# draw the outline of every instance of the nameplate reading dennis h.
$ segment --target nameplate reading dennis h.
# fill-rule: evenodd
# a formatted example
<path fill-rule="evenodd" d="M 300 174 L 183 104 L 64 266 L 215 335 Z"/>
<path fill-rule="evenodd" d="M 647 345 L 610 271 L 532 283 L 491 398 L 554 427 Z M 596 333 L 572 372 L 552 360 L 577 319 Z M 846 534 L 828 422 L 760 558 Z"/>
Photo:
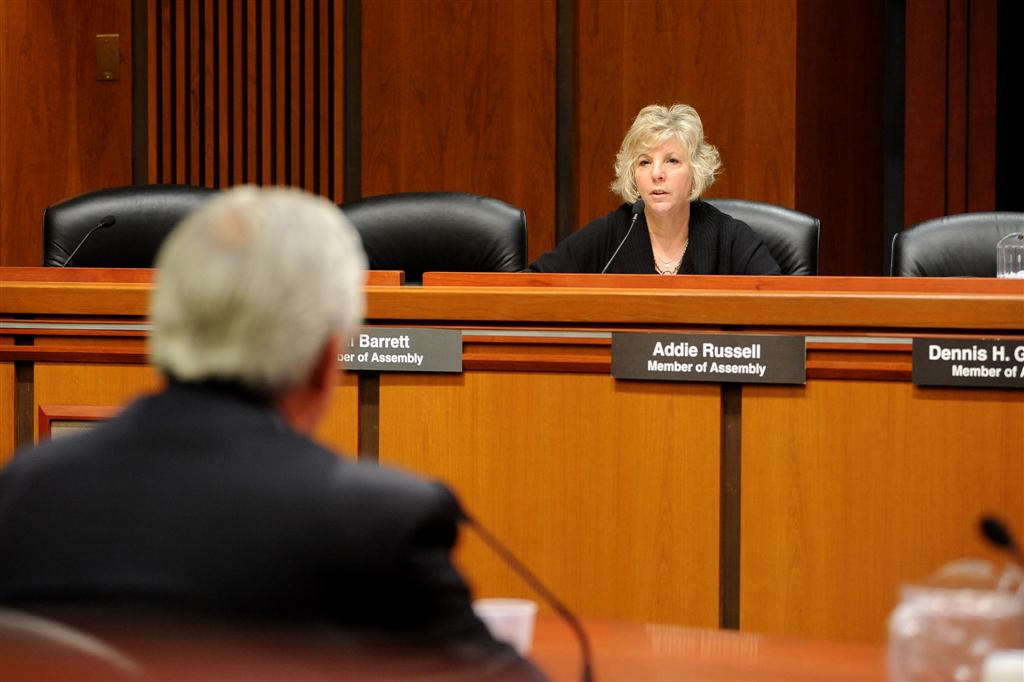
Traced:
<path fill-rule="evenodd" d="M 914 338 L 912 344 L 912 383 L 921 386 L 943 386 L 984 387 L 1024 389 L 1024 340 L 923 338 Z"/>
<path fill-rule="evenodd" d="M 373 328 L 360 331 L 350 341 L 348 347 L 338 358 L 339 364 L 349 370 L 408 372 L 462 372 L 462 336 L 459 330 L 416 328 Z"/>
<path fill-rule="evenodd" d="M 806 339 L 800 336 L 766 335 L 623 333 L 612 333 L 612 376 L 618 379 L 706 382 L 801 384 L 806 383 Z"/>

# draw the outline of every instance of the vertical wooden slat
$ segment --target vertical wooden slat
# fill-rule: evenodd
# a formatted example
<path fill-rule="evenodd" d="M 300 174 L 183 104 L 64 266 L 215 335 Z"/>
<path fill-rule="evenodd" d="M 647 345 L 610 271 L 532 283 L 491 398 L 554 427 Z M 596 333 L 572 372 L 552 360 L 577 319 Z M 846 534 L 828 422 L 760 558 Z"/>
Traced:
<path fill-rule="evenodd" d="M 245 178 L 244 155 L 245 139 L 243 135 L 246 107 L 246 91 L 244 86 L 247 76 L 247 67 L 245 45 L 245 27 L 243 23 L 243 9 L 246 5 L 241 2 L 231 2 L 230 7 L 231 35 L 230 46 L 235 74 L 230 95 L 232 103 L 231 115 L 229 120 L 231 145 L 231 169 L 230 180 L 231 184 L 241 184 Z"/>
<path fill-rule="evenodd" d="M 231 155 L 229 126 L 231 107 L 230 91 L 235 75 L 229 44 L 231 37 L 226 0 L 214 0 L 214 41 L 216 60 L 214 91 L 216 103 L 215 112 L 216 119 L 214 123 L 216 132 L 213 186 L 230 186 L 229 172 Z"/>
<path fill-rule="evenodd" d="M 991 211 L 996 209 L 996 94 L 997 52 L 997 0 L 971 0 L 969 7 L 969 91 L 967 136 L 968 134 L 967 211 Z"/>
<path fill-rule="evenodd" d="M 261 32 L 259 18 L 260 8 L 255 4 L 255 0 L 249 0 L 246 4 L 246 32 L 247 38 L 246 53 L 247 76 L 246 81 L 246 114 L 247 128 L 250 133 L 246 137 L 246 159 L 245 163 L 246 173 L 245 182 L 259 183 L 261 171 L 259 161 L 259 155 L 262 148 L 262 99 L 260 93 L 260 77 L 261 55 L 259 47 L 261 43 Z"/>
<path fill-rule="evenodd" d="M 273 0 L 265 0 L 260 7 L 260 35 L 261 47 L 258 53 L 260 57 L 260 111 L 261 121 L 259 157 L 259 177 L 262 184 L 268 185 L 272 183 L 272 149 L 273 145 L 272 128 L 272 73 L 273 69 L 272 54 L 272 48 L 273 20 L 271 12 Z"/>
<path fill-rule="evenodd" d="M 163 151 L 160 143 L 161 135 L 159 127 L 162 122 L 158 108 L 160 101 L 158 93 L 162 92 L 162 74 L 160 56 L 160 9 L 158 0 L 147 0 L 146 55 L 147 88 L 146 97 L 147 125 L 148 134 L 146 180 L 150 183 L 156 182 L 159 170 L 159 156 Z M 141 68 L 137 64 L 134 68 Z"/>
<path fill-rule="evenodd" d="M 274 93 L 273 98 L 274 120 L 272 146 L 273 159 L 272 180 L 276 185 L 283 182 L 286 174 L 287 158 L 287 150 L 285 146 L 285 131 L 286 103 L 285 98 L 287 73 L 286 68 L 286 59 L 287 51 L 284 40 L 285 32 L 285 0 L 272 0 L 274 11 L 274 43 L 272 48 Z"/>
<path fill-rule="evenodd" d="M 190 0 L 188 20 L 189 48 L 187 55 L 189 62 L 189 81 L 188 90 L 189 104 L 187 109 L 188 121 L 186 132 L 188 136 L 188 159 L 185 182 L 194 183 L 201 172 L 201 164 L 202 150 L 200 146 L 202 119 L 201 101 L 202 95 L 202 43 L 200 35 L 200 18 L 202 11 L 200 0 Z"/>
<path fill-rule="evenodd" d="M 344 175 L 342 167 L 344 131 L 345 122 L 343 114 L 345 105 L 344 96 L 344 15 L 340 1 L 328 0 L 331 19 L 329 23 L 333 29 L 330 56 L 330 82 L 331 112 L 329 126 L 331 138 L 329 149 L 330 157 L 330 198 L 336 202 L 340 202 L 344 193 Z"/>
<path fill-rule="evenodd" d="M 325 49 L 329 42 L 326 38 L 331 29 L 328 19 L 327 6 L 328 0 L 314 0 L 316 16 L 315 51 L 317 66 L 315 97 L 317 116 L 317 124 L 314 130 L 314 143 L 319 155 L 318 160 L 318 169 L 314 191 L 318 193 L 331 193 L 325 183 L 329 173 L 328 161 L 333 155 L 333 150 L 324 145 L 328 137 L 325 127 L 329 122 L 329 91 L 327 77 L 328 71 L 327 62 L 330 58 Z"/>
<path fill-rule="evenodd" d="M 315 63 L 314 42 L 313 37 L 316 33 L 313 10 L 313 0 L 303 0 L 303 18 L 299 44 L 303 52 L 303 95 L 302 137 L 303 161 L 301 186 L 310 191 L 316 191 L 313 179 L 315 165 L 315 149 L 312 142 L 313 132 L 317 123 L 313 97 L 315 86 Z"/>
<path fill-rule="evenodd" d="M 201 149 L 200 175 L 194 183 L 206 186 L 215 184 L 215 165 L 217 153 L 217 141 L 216 128 L 218 109 L 217 91 L 218 67 L 217 59 L 215 15 L 216 11 L 215 0 L 202 0 L 203 11 L 197 18 L 202 38 L 202 61 L 200 65 L 201 85 L 203 95 L 200 101 Z"/>
<path fill-rule="evenodd" d="M 304 100 L 302 87 L 303 79 L 301 70 L 302 66 L 303 44 L 298 40 L 301 30 L 301 0 L 290 0 L 289 5 L 289 20 L 286 25 L 287 31 L 285 38 L 287 49 L 283 51 L 289 68 L 287 78 L 288 82 L 286 106 L 290 109 L 286 124 L 286 142 L 289 159 L 288 170 L 285 180 L 288 185 L 301 185 L 303 144 L 301 131 L 304 119 L 302 109 Z"/>
<path fill-rule="evenodd" d="M 948 0 L 949 14 L 947 28 L 947 66 L 946 70 L 947 84 L 946 115 L 947 122 L 946 141 L 946 192 L 945 211 L 947 215 L 966 212 L 967 111 L 966 113 L 968 83 L 967 72 L 967 0 Z"/>
<path fill-rule="evenodd" d="M 188 33 L 184 8 L 174 13 L 174 36 L 175 40 L 174 49 L 174 85 L 175 93 L 172 116 L 174 123 L 174 140 L 173 144 L 175 159 L 173 182 L 178 183 L 184 183 L 186 179 L 186 157 L 187 149 L 186 132 L 188 125 L 187 117 L 188 67 L 186 50 L 188 42 Z"/>
<path fill-rule="evenodd" d="M 159 136 L 162 149 L 161 156 L 159 182 L 173 182 L 176 156 L 174 137 L 176 122 L 175 111 L 176 75 L 175 62 L 175 26 L 176 18 L 169 0 L 162 0 L 160 13 L 161 21 L 161 68 L 162 75 L 161 91 L 162 103 L 158 106 L 161 120 Z"/>

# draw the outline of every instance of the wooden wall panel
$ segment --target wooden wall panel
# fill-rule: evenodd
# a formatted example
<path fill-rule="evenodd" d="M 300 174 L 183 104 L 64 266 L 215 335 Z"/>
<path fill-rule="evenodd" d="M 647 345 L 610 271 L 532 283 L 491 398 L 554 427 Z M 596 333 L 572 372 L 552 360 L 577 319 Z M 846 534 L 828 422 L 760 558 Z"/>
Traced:
<path fill-rule="evenodd" d="M 749 631 L 878 642 L 884 642 L 886 618 L 896 604 L 901 583 L 922 579 L 950 560 L 981 556 L 1002 564 L 1004 559 L 987 548 L 976 527 L 982 513 L 999 514 L 1018 530 L 1024 526 L 1024 396 L 1019 392 L 981 389 L 921 389 L 905 383 L 860 381 L 813 381 L 805 387 L 743 387 L 741 627 Z"/>
<path fill-rule="evenodd" d="M 613 179 L 614 155 L 637 112 L 646 104 L 683 102 L 695 106 L 702 118 L 707 139 L 719 148 L 725 169 L 708 196 L 755 199 L 793 207 L 795 194 L 795 168 L 797 1 L 750 2 L 711 0 L 579 0 L 577 41 L 578 65 L 578 215 L 581 225 L 622 203 L 606 188 Z"/>
<path fill-rule="evenodd" d="M 143 365 L 91 365 L 64 363 L 37 363 L 34 369 L 34 396 L 33 401 L 34 433 L 38 433 L 38 407 L 45 404 L 114 407 L 122 406 L 144 393 L 154 391 L 163 384 L 163 380 L 157 371 Z"/>
<path fill-rule="evenodd" d="M 797 56 L 795 208 L 820 218 L 822 224 L 819 271 L 823 275 L 883 275 L 883 116 L 883 54 L 884 0 L 857 0 L 841 2 L 800 1 Z"/>
<path fill-rule="evenodd" d="M 367 196 L 406 191 L 463 191 L 496 197 L 526 210 L 531 258 L 553 246 L 555 206 L 555 0 L 503 2 L 375 0 L 362 6 L 362 195 Z"/>
<path fill-rule="evenodd" d="M 339 373 L 326 413 L 316 432 L 316 438 L 335 452 L 344 453 L 354 458 L 358 455 L 359 449 L 358 443 L 359 415 L 358 376 L 353 373 Z"/>
<path fill-rule="evenodd" d="M 249 0 L 235 3 L 228 0 L 149 0 L 149 56 L 158 62 L 150 70 L 148 125 L 149 181 L 224 187 L 245 182 L 298 186 L 340 202 L 342 182 L 342 137 L 333 133 L 342 126 L 344 89 L 339 61 L 343 45 L 343 3 L 335 0 Z"/>
<path fill-rule="evenodd" d="M 0 265 L 39 266 L 42 255 L 42 212 L 48 205 L 67 197 L 97 188 L 131 184 L 131 0 L 5 0 L 0 3 L 0 205 Z M 96 81 L 96 34 L 120 34 L 121 80 Z"/>
<path fill-rule="evenodd" d="M 969 6 L 968 29 L 969 60 L 966 75 L 969 85 L 966 95 L 966 131 L 968 143 L 966 190 L 966 211 L 990 211 L 995 209 L 996 164 L 997 48 L 997 16 L 998 2 L 991 0 L 971 0 Z"/>
<path fill-rule="evenodd" d="M 906 18 L 908 29 L 906 39 L 906 110 L 904 222 L 906 227 L 925 219 L 945 214 L 946 55 L 946 26 L 948 19 L 946 3 L 921 0 L 908 0 Z"/>
<path fill-rule="evenodd" d="M 951 0 L 942 3 L 928 0 L 906 0 L 906 72 L 904 226 L 909 227 L 921 221 L 944 215 L 974 211 L 995 210 L 996 55 L 996 0 Z"/>
<path fill-rule="evenodd" d="M 380 461 L 443 479 L 455 489 L 469 512 L 504 542 L 580 615 L 715 627 L 718 621 L 719 395 L 718 386 L 623 382 L 599 375 L 498 372 L 470 372 L 460 376 L 382 375 L 380 390 Z M 536 596 L 468 531 L 463 531 L 460 561 L 479 596 Z"/>

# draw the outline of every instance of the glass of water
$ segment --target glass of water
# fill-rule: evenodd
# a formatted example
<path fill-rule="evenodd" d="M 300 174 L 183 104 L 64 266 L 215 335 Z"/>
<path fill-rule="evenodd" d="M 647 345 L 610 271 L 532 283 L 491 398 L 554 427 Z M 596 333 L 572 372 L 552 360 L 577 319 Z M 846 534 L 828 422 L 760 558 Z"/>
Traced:
<path fill-rule="evenodd" d="M 1016 232 L 1005 236 L 997 244 L 997 278 L 1013 278 L 1024 279 L 1024 232 Z"/>

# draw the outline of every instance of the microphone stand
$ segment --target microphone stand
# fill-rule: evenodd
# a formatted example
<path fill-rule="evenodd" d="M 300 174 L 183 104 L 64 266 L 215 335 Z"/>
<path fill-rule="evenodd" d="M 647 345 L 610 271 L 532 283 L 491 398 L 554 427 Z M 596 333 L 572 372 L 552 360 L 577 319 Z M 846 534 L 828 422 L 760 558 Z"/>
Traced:
<path fill-rule="evenodd" d="M 77 244 L 71 253 L 60 267 L 67 267 L 79 250 L 86 242 L 97 230 L 111 226 L 116 223 L 116 218 L 112 215 L 108 215 L 103 218 L 93 227 L 89 230 Z"/>
<path fill-rule="evenodd" d="M 577 639 L 581 650 L 582 661 L 581 682 L 594 682 L 592 666 L 592 653 L 589 639 L 582 625 L 570 610 L 541 582 L 539 578 L 508 549 L 473 518 L 463 510 L 463 520 L 480 538 L 484 543 L 504 560 L 570 627 Z"/>

